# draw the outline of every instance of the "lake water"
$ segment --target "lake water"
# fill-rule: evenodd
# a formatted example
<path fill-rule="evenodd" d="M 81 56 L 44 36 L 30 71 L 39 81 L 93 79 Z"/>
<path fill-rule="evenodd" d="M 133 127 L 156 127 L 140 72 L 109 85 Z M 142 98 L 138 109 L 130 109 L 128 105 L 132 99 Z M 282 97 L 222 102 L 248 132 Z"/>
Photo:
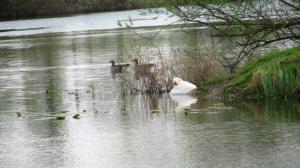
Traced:
<path fill-rule="evenodd" d="M 100 13 L 57 18 L 0 22 L 0 29 L 28 29 L 17 31 L 4 31 L 0 33 L 0 93 L 0 167 L 11 168 L 60 167 L 64 168 L 75 167 L 184 167 L 271 167 L 280 168 L 284 167 L 295 168 L 300 167 L 300 102 L 244 102 L 233 105 L 217 100 L 206 100 L 200 97 L 171 97 L 166 94 L 158 96 L 154 95 L 130 94 L 126 88 L 121 75 L 111 75 L 109 61 L 113 59 L 123 62 L 129 62 L 134 56 L 127 51 L 137 47 L 146 48 L 152 45 L 158 45 L 166 54 L 173 49 L 189 47 L 195 45 L 195 39 L 203 39 L 196 35 L 193 30 L 183 31 L 179 28 L 166 29 L 162 31 L 150 42 L 141 36 L 151 37 L 160 31 L 160 27 L 140 28 L 134 31 L 114 29 L 118 27 L 117 22 L 118 18 L 125 19 L 131 14 L 133 18 L 139 18 L 136 11 Z M 173 22 L 162 19 L 162 22 L 144 22 L 136 27 L 148 25 L 155 26 Z M 66 120 L 56 120 L 56 116 L 62 113 L 66 116 Z M 193 110 L 186 113 L 184 108 L 190 105 Z M 71 118 L 80 112 L 80 120 Z M 27 30 L 46 27 L 42 29 Z M 17 113 L 22 114 L 19 118 Z"/>

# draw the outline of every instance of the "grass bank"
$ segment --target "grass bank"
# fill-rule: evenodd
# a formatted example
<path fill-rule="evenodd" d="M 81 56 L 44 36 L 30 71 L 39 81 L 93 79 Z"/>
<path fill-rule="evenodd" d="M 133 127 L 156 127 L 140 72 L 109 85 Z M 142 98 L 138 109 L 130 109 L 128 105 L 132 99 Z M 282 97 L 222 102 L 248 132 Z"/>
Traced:
<path fill-rule="evenodd" d="M 235 74 L 230 78 L 224 89 L 227 96 L 232 98 L 245 99 L 285 99 L 295 97 L 300 98 L 300 44 L 299 46 L 283 51 L 273 51 L 265 55 L 255 59 L 247 63 Z"/>

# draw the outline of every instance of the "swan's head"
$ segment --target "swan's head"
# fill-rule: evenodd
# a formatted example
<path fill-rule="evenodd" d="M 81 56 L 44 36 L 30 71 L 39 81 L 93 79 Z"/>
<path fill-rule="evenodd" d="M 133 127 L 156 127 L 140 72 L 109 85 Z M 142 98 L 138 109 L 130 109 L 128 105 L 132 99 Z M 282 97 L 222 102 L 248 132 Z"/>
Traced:
<path fill-rule="evenodd" d="M 178 77 L 174 77 L 172 81 L 174 85 L 178 85 L 180 83 L 178 82 L 184 81 L 182 79 Z"/>

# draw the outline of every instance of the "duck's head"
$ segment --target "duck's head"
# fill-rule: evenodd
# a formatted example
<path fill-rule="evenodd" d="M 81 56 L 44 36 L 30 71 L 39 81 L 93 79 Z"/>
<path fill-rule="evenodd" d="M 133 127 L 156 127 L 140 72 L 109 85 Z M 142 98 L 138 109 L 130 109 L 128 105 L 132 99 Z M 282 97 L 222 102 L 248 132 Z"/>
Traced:
<path fill-rule="evenodd" d="M 172 81 L 174 85 L 178 85 L 181 81 L 184 81 L 182 79 L 178 77 L 174 77 Z"/>
<path fill-rule="evenodd" d="M 133 59 L 133 62 L 137 65 L 139 63 L 137 58 Z"/>
<path fill-rule="evenodd" d="M 115 65 L 115 61 L 113 60 L 112 60 L 109 62 L 113 65 Z"/>

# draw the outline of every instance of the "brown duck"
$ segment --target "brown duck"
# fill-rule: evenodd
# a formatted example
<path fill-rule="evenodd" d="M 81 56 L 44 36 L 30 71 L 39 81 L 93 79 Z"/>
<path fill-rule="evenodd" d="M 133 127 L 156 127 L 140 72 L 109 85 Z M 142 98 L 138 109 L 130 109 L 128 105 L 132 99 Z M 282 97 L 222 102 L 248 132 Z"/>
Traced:
<path fill-rule="evenodd" d="M 134 63 L 134 67 L 135 77 L 138 81 L 142 76 L 142 78 L 146 77 L 147 78 L 155 79 L 155 75 L 153 71 L 153 70 L 155 66 L 155 64 L 147 63 L 141 63 L 137 60 L 139 59 L 134 59 L 133 61 Z"/>
<path fill-rule="evenodd" d="M 126 69 L 131 65 L 129 64 L 116 64 L 114 60 L 111 60 L 110 63 L 112 64 L 111 67 L 111 72 L 114 73 L 124 73 L 122 72 L 126 71 Z"/>
<path fill-rule="evenodd" d="M 141 74 L 151 72 L 152 68 L 156 65 L 155 64 L 149 63 L 140 63 L 136 57 L 133 61 L 134 63 L 134 68 L 135 72 Z"/>

